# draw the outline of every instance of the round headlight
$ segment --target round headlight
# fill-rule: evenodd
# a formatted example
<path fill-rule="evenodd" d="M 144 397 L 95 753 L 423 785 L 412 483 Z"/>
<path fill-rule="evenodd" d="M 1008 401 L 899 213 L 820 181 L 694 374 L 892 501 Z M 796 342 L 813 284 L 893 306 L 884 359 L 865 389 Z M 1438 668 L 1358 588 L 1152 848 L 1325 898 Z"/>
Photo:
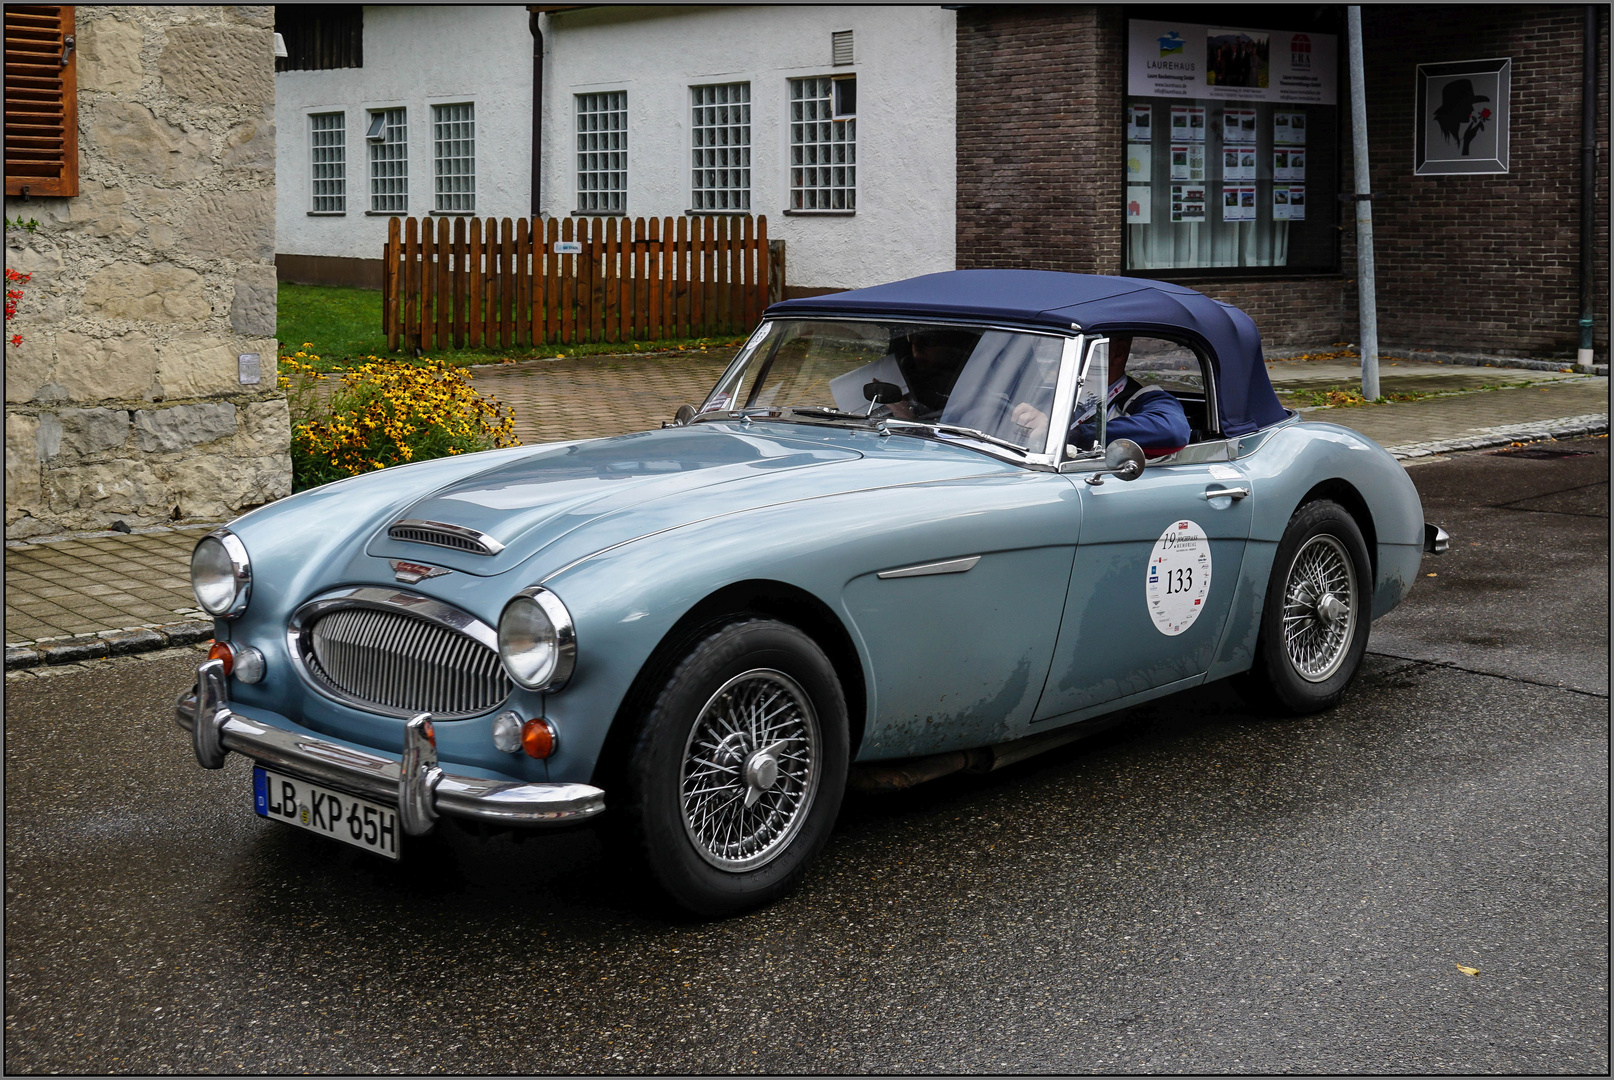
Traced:
<path fill-rule="evenodd" d="M 501 615 L 498 630 L 499 651 L 505 670 L 516 683 L 529 690 L 557 690 L 564 686 L 574 669 L 576 651 L 575 632 L 569 613 L 557 596 L 542 587 L 533 586 L 519 593 L 507 603 Z"/>
<path fill-rule="evenodd" d="M 245 609 L 250 595 L 251 575 L 249 559 L 244 545 L 235 534 L 219 529 L 203 538 L 194 549 L 191 561 L 191 576 L 193 591 L 201 607 L 209 614 L 220 617 L 233 617 Z"/>

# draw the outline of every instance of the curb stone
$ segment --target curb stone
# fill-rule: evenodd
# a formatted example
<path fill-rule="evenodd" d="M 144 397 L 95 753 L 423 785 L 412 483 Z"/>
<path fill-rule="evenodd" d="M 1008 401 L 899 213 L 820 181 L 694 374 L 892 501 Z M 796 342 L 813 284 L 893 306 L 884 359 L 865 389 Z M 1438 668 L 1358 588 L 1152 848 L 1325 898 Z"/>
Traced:
<path fill-rule="evenodd" d="M 83 660 L 111 656 L 123 656 L 169 648 L 194 645 L 211 642 L 213 638 L 212 621 L 192 620 L 156 627 L 79 636 L 52 642 L 43 642 L 32 645 L 6 645 L 4 668 L 8 671 L 46 665 L 72 664 Z"/>
<path fill-rule="evenodd" d="M 1420 458 L 1437 454 L 1502 446 L 1521 441 L 1552 440 L 1609 432 L 1608 414 L 1587 414 L 1580 416 L 1484 429 L 1460 438 L 1386 447 L 1388 453 L 1400 460 Z"/>

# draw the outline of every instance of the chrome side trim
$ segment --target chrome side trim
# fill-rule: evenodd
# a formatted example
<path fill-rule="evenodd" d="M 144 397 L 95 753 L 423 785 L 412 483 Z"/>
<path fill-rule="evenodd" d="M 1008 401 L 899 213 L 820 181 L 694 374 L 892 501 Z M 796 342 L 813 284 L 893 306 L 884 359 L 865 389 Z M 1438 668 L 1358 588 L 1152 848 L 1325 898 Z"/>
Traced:
<path fill-rule="evenodd" d="M 388 537 L 404 541 L 429 544 L 491 556 L 504 551 L 504 545 L 492 537 L 477 530 L 453 524 L 421 519 L 406 519 L 393 522 L 388 528 Z M 400 531 L 417 533 L 423 535 L 399 535 Z M 434 535 L 442 539 L 431 539 Z"/>
<path fill-rule="evenodd" d="M 877 572 L 878 579 L 892 579 L 947 574 L 955 574 L 969 572 L 983 556 L 976 555 L 955 559 Z"/>
<path fill-rule="evenodd" d="M 400 805 L 400 758 L 343 746 L 312 736 L 287 731 L 225 710 L 218 730 L 223 749 L 238 752 L 265 766 L 282 768 L 308 779 L 390 804 Z M 436 814 L 468 818 L 500 825 L 535 826 L 568 825 L 594 817 L 605 810 L 604 791 L 590 785 L 570 783 L 529 783 L 464 776 L 441 770 L 441 776 L 431 788 L 430 799 Z M 181 728 L 190 731 L 196 720 L 197 692 L 194 687 L 176 701 L 175 717 Z"/>

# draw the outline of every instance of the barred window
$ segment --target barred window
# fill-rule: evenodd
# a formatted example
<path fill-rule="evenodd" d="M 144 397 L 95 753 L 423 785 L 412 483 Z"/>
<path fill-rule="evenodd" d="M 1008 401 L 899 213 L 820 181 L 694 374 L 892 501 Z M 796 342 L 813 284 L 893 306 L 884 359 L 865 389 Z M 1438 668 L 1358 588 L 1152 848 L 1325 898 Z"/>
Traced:
<path fill-rule="evenodd" d="M 367 137 L 370 153 L 371 210 L 384 213 L 407 213 L 408 204 L 407 118 L 405 108 L 382 110 L 371 114 L 371 126 Z"/>
<path fill-rule="evenodd" d="M 750 207 L 751 129 L 750 124 L 750 83 L 691 87 L 692 107 L 692 209 L 699 211 L 748 211 Z"/>
<path fill-rule="evenodd" d="M 577 210 L 588 212 L 626 213 L 627 163 L 626 91 L 576 94 L 577 154 Z"/>
<path fill-rule="evenodd" d="M 318 213 L 344 213 L 346 208 L 345 192 L 345 112 L 311 114 L 312 182 L 312 211 Z"/>
<path fill-rule="evenodd" d="M 442 212 L 458 212 L 473 213 L 475 209 L 475 139 L 474 104 L 433 105 L 435 173 L 435 210 Z"/>
<path fill-rule="evenodd" d="M 795 210 L 856 210 L 856 155 L 855 108 L 855 82 L 822 77 L 790 80 L 791 158 L 791 208 Z M 846 89 L 835 84 L 848 82 Z"/>

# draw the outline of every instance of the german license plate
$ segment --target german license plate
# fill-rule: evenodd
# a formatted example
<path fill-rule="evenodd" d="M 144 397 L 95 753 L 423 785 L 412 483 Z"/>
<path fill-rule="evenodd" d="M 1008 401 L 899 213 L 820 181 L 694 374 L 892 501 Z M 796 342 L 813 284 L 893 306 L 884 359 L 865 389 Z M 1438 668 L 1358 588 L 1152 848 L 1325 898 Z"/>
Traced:
<path fill-rule="evenodd" d="M 330 837 L 391 859 L 399 859 L 397 809 L 375 803 L 258 766 L 254 766 L 255 808 L 257 815 Z"/>

